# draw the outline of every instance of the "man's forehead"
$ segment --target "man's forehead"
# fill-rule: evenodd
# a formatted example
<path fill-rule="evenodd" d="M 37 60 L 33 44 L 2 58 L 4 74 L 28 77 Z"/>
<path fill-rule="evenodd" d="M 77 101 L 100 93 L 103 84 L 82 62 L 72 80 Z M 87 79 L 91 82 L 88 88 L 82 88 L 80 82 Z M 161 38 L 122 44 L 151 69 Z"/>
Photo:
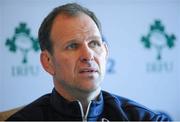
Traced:
<path fill-rule="evenodd" d="M 72 36 L 74 35 L 78 37 L 79 36 L 81 37 L 82 35 L 99 36 L 100 36 L 100 34 L 99 30 L 94 22 L 89 16 L 84 14 L 85 15 L 80 15 L 75 17 L 71 17 L 64 15 L 59 15 L 54 22 L 51 32 L 52 36 L 54 35 L 58 36 L 57 35 L 69 36 L 72 35 Z"/>

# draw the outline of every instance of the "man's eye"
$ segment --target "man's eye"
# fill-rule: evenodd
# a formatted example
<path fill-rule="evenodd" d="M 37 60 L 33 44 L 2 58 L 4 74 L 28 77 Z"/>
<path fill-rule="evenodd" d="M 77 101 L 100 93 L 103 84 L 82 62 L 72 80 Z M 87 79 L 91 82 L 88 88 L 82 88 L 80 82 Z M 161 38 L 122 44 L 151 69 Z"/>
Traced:
<path fill-rule="evenodd" d="M 102 46 L 100 45 L 102 44 L 98 41 L 91 41 L 89 44 L 89 46 L 93 48 L 98 47 Z"/>
<path fill-rule="evenodd" d="M 79 46 L 78 45 L 77 43 L 73 43 L 69 44 L 66 48 L 67 49 L 75 49 Z"/>

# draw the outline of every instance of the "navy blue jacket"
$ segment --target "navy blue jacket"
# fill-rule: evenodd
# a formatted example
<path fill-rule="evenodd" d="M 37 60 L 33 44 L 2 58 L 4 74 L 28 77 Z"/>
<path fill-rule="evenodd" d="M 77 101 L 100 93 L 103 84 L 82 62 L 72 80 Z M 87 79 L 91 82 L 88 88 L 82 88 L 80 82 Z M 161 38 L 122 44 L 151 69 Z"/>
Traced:
<path fill-rule="evenodd" d="M 134 120 L 139 121 L 166 121 L 170 120 L 164 115 L 156 113 L 150 110 L 145 107 L 134 102 L 128 99 L 115 95 L 109 93 L 102 90 L 98 100 L 96 101 L 92 101 L 89 105 L 86 116 L 84 114 L 80 102 L 76 101 L 70 102 L 66 100 L 61 96 L 59 95 L 55 89 L 53 89 L 52 93 L 44 95 L 35 101 L 25 107 L 7 119 L 10 120 L 65 120 L 70 120 L 68 121 L 76 120 L 80 121 L 84 120 L 91 121 L 109 121 L 113 120 L 124 121 L 130 121 Z"/>

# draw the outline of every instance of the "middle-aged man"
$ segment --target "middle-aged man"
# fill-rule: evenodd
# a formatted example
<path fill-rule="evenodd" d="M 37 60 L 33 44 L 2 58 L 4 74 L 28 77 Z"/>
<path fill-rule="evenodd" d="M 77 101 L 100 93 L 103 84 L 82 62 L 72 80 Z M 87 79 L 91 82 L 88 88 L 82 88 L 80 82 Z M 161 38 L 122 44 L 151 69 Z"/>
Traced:
<path fill-rule="evenodd" d="M 72 120 L 95 121 L 103 121 L 118 120 L 129 121 L 131 120 L 168 121 L 168 118 L 164 115 L 156 113 L 130 100 L 101 90 L 101 83 L 103 80 L 105 73 L 105 69 L 108 56 L 108 48 L 106 44 L 102 39 L 102 32 L 100 23 L 93 12 L 75 3 L 69 3 L 55 8 L 44 20 L 39 30 L 39 39 L 42 52 L 40 57 L 43 68 L 53 77 L 54 87 L 52 92 L 41 97 L 10 117 L 8 120 Z"/>

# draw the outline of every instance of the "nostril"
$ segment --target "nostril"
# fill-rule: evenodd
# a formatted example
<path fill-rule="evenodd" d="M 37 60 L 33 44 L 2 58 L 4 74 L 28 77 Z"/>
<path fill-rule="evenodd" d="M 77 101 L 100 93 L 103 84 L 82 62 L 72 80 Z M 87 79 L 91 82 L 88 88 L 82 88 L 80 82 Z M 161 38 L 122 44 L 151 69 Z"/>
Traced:
<path fill-rule="evenodd" d="M 84 57 L 81 56 L 80 59 L 80 61 L 85 62 L 92 61 L 92 58 Z"/>
<path fill-rule="evenodd" d="M 89 58 L 80 57 L 80 62 L 84 63 L 85 64 L 89 67 L 92 66 L 93 58 L 89 59 Z"/>
<path fill-rule="evenodd" d="M 81 61 L 85 60 L 84 59 L 81 55 L 80 60 Z"/>

